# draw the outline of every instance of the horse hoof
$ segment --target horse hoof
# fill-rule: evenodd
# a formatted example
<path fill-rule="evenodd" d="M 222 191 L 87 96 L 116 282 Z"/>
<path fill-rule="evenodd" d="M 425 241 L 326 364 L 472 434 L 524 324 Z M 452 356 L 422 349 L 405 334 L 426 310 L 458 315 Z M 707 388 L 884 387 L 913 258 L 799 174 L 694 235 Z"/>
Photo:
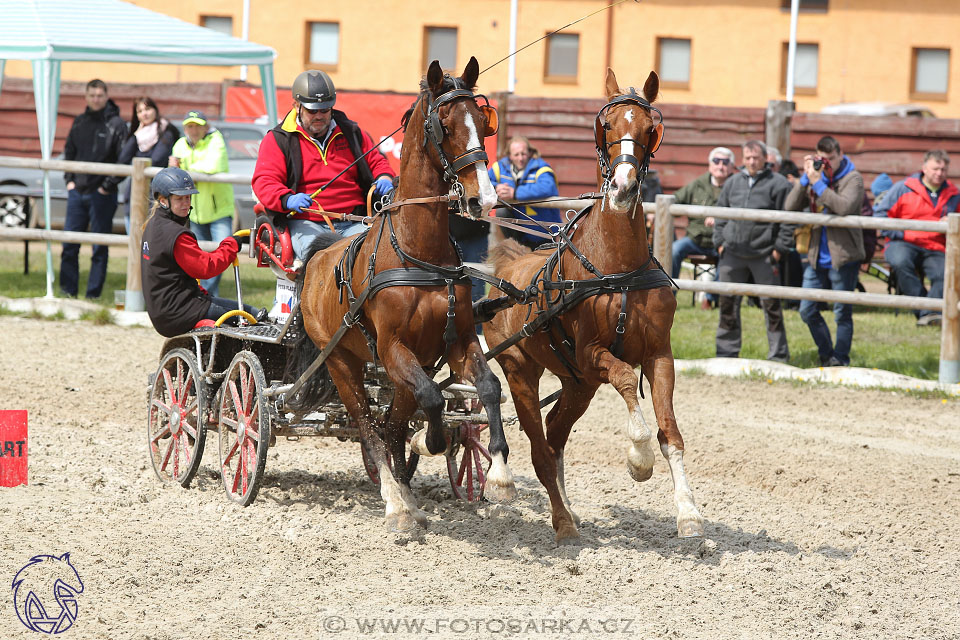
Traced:
<path fill-rule="evenodd" d="M 432 455 L 427 448 L 426 443 L 426 435 L 427 429 L 423 428 L 412 436 L 410 442 L 410 448 L 412 452 L 422 456 L 430 456 Z"/>
<path fill-rule="evenodd" d="M 391 532 L 398 533 L 404 533 L 416 529 L 418 522 L 411 514 L 405 513 L 400 514 L 392 514 L 386 517 L 386 526 Z"/>
<path fill-rule="evenodd" d="M 571 527 L 569 528 L 563 528 L 558 531 L 556 535 L 556 542 L 558 546 L 567 546 L 580 544 L 580 536 L 576 528 Z"/>
<path fill-rule="evenodd" d="M 490 502 L 503 504 L 511 502 L 517 498 L 518 494 L 517 490 L 514 484 L 502 485 L 491 482 L 488 477 L 488 480 L 484 487 L 483 496 Z"/>
<path fill-rule="evenodd" d="M 652 475 L 653 471 L 654 459 L 653 453 L 647 444 L 644 443 L 639 446 L 633 444 L 629 449 L 627 459 L 628 472 L 635 482 L 642 482 L 648 480 Z"/>
<path fill-rule="evenodd" d="M 704 535 L 703 519 L 697 515 L 696 517 L 678 518 L 678 538 L 702 538 Z"/>

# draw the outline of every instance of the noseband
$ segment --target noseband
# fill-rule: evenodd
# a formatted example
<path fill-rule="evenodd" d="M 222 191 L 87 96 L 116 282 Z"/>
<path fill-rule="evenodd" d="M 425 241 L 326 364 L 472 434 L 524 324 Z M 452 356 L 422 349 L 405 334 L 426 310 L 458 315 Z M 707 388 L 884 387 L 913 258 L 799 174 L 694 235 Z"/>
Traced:
<path fill-rule="evenodd" d="M 599 110 L 595 120 L 595 142 L 605 190 L 617 166 L 624 163 L 632 165 L 637 171 L 638 181 L 642 183 L 649 169 L 649 162 L 662 141 L 664 128 L 662 122 L 663 118 L 661 111 L 635 92 L 634 88 L 630 87 L 627 93 L 614 98 Z M 635 104 L 650 113 L 655 112 L 658 118 L 649 131 L 646 145 L 626 137 L 610 142 L 606 142 L 606 132 L 612 128 L 606 120 L 606 115 L 609 109 L 622 104 Z M 621 154 L 610 160 L 609 150 L 613 146 L 625 141 L 634 142 L 642 151 L 642 160 L 634 154 Z"/>

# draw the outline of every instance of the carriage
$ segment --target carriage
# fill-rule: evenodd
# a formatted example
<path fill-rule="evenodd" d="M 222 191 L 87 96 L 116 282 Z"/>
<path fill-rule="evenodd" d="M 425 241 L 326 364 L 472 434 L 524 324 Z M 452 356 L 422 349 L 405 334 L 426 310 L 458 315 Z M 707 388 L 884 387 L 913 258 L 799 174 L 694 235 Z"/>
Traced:
<path fill-rule="evenodd" d="M 154 471 L 162 481 L 188 487 L 199 468 L 209 431 L 216 431 L 220 473 L 228 498 L 246 507 L 256 498 L 263 477 L 268 449 L 282 439 L 294 441 L 302 437 L 334 437 L 342 441 L 360 442 L 363 464 L 372 482 L 379 484 L 379 473 L 341 401 L 334 393 L 328 402 L 306 413 L 289 406 L 291 383 L 283 381 L 288 353 L 299 337 L 294 320 L 300 308 L 294 299 L 284 322 L 257 322 L 244 317 L 236 327 L 224 323 L 232 311 L 212 326 L 201 326 L 164 342 L 157 371 L 148 376 L 148 403 L 147 434 L 149 455 Z M 448 427 L 451 446 L 444 452 L 452 493 L 461 500 L 478 501 L 483 495 L 486 468 L 491 455 L 480 439 L 488 424 L 474 386 L 454 383 L 444 388 L 444 422 Z M 385 417 L 393 399 L 393 387 L 382 366 L 367 363 L 364 373 L 364 383 L 374 415 Z M 249 247 L 259 266 L 282 263 L 281 246 L 268 222 L 262 222 Z M 411 451 L 404 471 L 407 481 L 416 469 L 419 456 Z M 424 416 L 414 414 L 409 433 L 413 433 Z"/>

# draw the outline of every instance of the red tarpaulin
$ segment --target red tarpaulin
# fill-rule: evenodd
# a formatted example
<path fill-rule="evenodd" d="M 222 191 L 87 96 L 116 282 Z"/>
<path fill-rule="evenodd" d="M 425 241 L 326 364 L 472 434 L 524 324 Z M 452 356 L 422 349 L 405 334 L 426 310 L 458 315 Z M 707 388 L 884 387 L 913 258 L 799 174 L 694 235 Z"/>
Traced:
<path fill-rule="evenodd" d="M 390 162 L 393 169 L 398 171 L 403 132 L 392 133 L 400 126 L 400 119 L 416 98 L 415 94 L 338 91 L 336 108 L 343 111 L 373 137 L 375 144 L 390 135 L 390 139 L 383 142 L 380 147 Z M 240 120 L 251 121 L 263 116 L 263 103 L 261 89 L 239 87 L 227 87 L 225 116 L 227 120 Z M 289 90 L 277 90 L 278 112 L 281 118 L 290 110 L 293 101 Z M 495 135 L 485 140 L 484 145 L 491 164 L 497 160 L 496 154 L 497 144 Z"/>
<path fill-rule="evenodd" d="M 27 484 L 28 478 L 27 449 L 27 410 L 5 410 L 0 412 L 0 487 L 13 487 Z"/>

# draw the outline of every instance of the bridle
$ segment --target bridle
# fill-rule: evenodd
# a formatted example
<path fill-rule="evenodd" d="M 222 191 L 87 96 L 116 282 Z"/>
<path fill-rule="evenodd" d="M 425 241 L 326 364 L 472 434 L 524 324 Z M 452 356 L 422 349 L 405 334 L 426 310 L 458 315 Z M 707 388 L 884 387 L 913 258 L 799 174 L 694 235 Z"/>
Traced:
<path fill-rule="evenodd" d="M 430 142 L 437 154 L 443 173 L 443 178 L 451 187 L 448 195 L 423 198 L 416 198 L 393 202 L 383 207 L 383 211 L 398 208 L 404 204 L 431 202 L 458 202 L 461 211 L 466 211 L 465 190 L 459 179 L 459 172 L 470 165 L 481 161 L 485 167 L 488 161 L 488 157 L 482 145 L 483 139 L 496 133 L 498 129 L 498 114 L 485 95 L 477 94 L 463 87 L 459 78 L 453 78 L 454 88 L 434 98 L 430 98 L 430 92 L 425 92 L 417 99 L 422 108 L 424 117 L 423 126 L 424 133 L 422 147 Z M 479 110 L 484 117 L 486 124 L 480 138 L 481 146 L 469 148 L 451 160 L 443 148 L 443 141 L 450 134 L 440 120 L 439 109 L 443 106 L 462 99 L 471 99 L 475 101 Z M 403 122 L 404 132 L 409 121 L 408 119 Z M 481 98 L 484 104 L 478 103 Z"/>
<path fill-rule="evenodd" d="M 629 87 L 626 93 L 614 98 L 599 110 L 595 120 L 595 143 L 603 181 L 603 192 L 607 191 L 612 177 L 617 166 L 624 163 L 632 165 L 636 169 L 638 182 L 642 183 L 649 169 L 649 162 L 662 142 L 664 130 L 662 112 L 636 93 L 634 87 Z M 606 132 L 610 130 L 610 125 L 606 120 L 608 109 L 623 104 L 635 104 L 650 113 L 655 111 L 657 119 L 648 132 L 647 144 L 627 138 L 621 138 L 612 142 L 606 142 Z M 635 154 L 620 154 L 611 160 L 609 150 L 614 145 L 621 145 L 625 140 L 635 143 L 642 152 L 640 160 Z"/>

